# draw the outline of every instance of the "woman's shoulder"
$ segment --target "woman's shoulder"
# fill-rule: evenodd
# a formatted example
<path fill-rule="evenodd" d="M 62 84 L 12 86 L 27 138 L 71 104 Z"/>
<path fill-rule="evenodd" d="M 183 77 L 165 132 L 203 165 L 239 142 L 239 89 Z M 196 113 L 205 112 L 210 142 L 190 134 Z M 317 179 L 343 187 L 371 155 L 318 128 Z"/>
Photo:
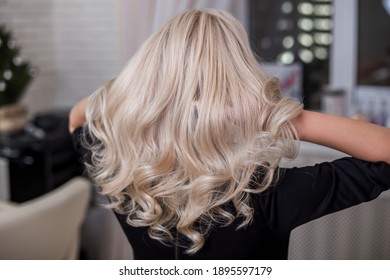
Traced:
<path fill-rule="evenodd" d="M 384 191 L 390 189 L 390 166 L 383 162 L 369 162 L 350 157 L 346 157 L 330 162 L 324 162 L 310 166 L 290 168 L 280 168 L 279 173 L 279 178 L 272 187 L 257 196 L 257 198 L 265 215 L 269 221 L 276 228 L 276 231 L 288 234 L 291 230 L 297 226 L 330 213 L 338 211 L 376 198 Z"/>

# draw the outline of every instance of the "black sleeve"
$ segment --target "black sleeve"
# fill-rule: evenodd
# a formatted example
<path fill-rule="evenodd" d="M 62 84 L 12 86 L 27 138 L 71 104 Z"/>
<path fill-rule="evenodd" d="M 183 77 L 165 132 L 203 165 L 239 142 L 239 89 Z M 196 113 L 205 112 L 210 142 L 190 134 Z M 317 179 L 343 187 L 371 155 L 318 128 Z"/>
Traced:
<path fill-rule="evenodd" d="M 81 138 L 83 133 L 83 127 L 79 127 L 74 130 L 74 131 L 71 135 L 73 147 L 77 153 L 81 154 L 79 155 L 83 155 L 87 152 L 86 151 L 81 142 Z"/>
<path fill-rule="evenodd" d="M 80 156 L 80 161 L 83 163 L 91 164 L 91 153 L 89 149 L 85 146 L 87 141 L 87 145 L 92 142 L 91 137 L 88 133 L 88 130 L 84 127 L 80 127 L 76 129 L 75 130 L 71 135 L 74 149 Z"/>
<path fill-rule="evenodd" d="M 335 161 L 323 163 L 312 166 L 300 168 L 281 169 L 282 176 L 277 184 L 259 196 L 260 200 L 260 204 L 269 224 L 277 234 L 284 236 L 289 235 L 292 229 L 307 222 L 325 215 L 334 212 L 374 199 L 380 195 L 380 193 L 390 188 L 390 165 L 382 162 L 373 163 L 351 158 L 343 158 Z"/>

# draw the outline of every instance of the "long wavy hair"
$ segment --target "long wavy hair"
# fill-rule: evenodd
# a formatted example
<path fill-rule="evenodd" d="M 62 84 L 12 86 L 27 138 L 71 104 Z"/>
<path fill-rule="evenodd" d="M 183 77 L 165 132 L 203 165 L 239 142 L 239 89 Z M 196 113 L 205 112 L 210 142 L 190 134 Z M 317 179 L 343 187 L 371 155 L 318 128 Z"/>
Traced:
<path fill-rule="evenodd" d="M 289 98 L 281 96 L 277 80 L 263 72 L 250 48 L 246 33 L 240 23 L 230 14 L 216 10 L 206 9 L 187 11 L 176 16 L 151 36 L 144 44 L 119 75 L 92 94 L 88 105 L 86 130 L 89 135 L 86 145 L 91 152 L 91 159 L 88 169 L 91 176 L 100 187 L 102 192 L 111 198 L 110 208 L 127 215 L 127 223 L 136 227 L 149 227 L 149 236 L 166 244 L 173 244 L 177 232 L 185 236 L 187 253 L 196 253 L 204 244 L 212 227 L 225 226 L 241 216 L 240 228 L 250 223 L 253 215 L 250 198 L 251 194 L 262 192 L 272 185 L 278 174 L 277 170 L 281 159 L 294 157 L 298 149 L 294 140 L 298 137 L 291 120 L 300 114 L 302 108 L 301 104 Z M 262 180 L 252 182 L 253 173 L 258 171 Z"/>

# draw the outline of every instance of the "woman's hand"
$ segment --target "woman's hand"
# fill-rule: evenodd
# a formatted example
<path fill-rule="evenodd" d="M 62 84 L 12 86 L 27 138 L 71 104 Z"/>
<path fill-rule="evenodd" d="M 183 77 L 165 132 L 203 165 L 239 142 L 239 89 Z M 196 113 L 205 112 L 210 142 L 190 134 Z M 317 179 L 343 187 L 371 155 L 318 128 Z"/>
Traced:
<path fill-rule="evenodd" d="M 378 161 L 383 161 L 390 164 L 390 129 L 376 125 L 370 123 L 337 116 L 308 111 L 304 110 L 301 115 L 292 122 L 296 128 L 301 140 L 318 144 L 332 148 L 341 151 L 359 159 L 373 162 Z"/>
<path fill-rule="evenodd" d="M 87 103 L 88 105 L 89 96 L 87 96 L 80 101 L 76 104 L 74 105 L 69 114 L 69 127 L 68 127 L 70 134 L 71 132 L 72 134 L 75 129 L 84 125 L 86 121 L 86 114 L 85 116 L 86 111 Z"/>

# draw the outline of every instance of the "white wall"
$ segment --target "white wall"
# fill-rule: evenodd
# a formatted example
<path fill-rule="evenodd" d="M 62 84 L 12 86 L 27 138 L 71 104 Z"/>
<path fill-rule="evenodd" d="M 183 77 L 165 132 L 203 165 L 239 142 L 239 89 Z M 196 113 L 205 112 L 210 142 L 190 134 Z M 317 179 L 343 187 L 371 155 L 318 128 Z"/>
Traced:
<path fill-rule="evenodd" d="M 230 12 L 240 20 L 245 27 L 247 24 L 246 9 L 247 0 L 113 0 L 0 0 L 0 24 L 4 22 L 12 32 L 17 42 L 22 48 L 21 55 L 39 69 L 39 75 L 30 85 L 22 101 L 29 106 L 30 114 L 59 107 L 70 107 L 80 99 L 89 94 L 99 87 L 106 81 L 119 73 L 120 69 L 152 32 L 165 21 L 184 9 L 208 7 L 222 9 Z"/>
<path fill-rule="evenodd" d="M 39 69 L 39 75 L 30 85 L 22 101 L 29 106 L 30 113 L 60 107 L 69 107 L 80 99 L 93 91 L 106 81 L 118 73 L 120 65 L 119 60 L 119 39 L 117 31 L 117 7 L 114 1 L 98 0 L 69 0 L 65 1 L 57 0 L 1 0 L 0 5 L 0 23 L 4 23 L 12 32 L 18 44 L 22 47 L 21 55 Z"/>

